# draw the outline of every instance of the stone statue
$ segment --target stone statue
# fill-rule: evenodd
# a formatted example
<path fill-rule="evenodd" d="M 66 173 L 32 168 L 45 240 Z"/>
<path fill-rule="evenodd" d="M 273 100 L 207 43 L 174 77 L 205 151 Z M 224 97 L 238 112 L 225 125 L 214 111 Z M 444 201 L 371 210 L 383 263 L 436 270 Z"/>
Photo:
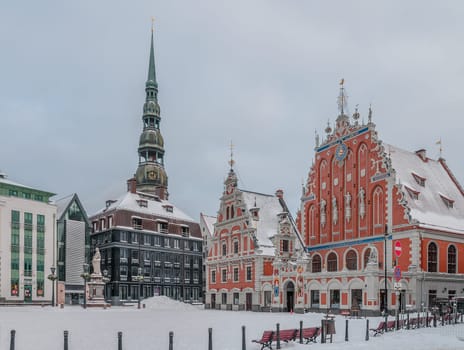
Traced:
<path fill-rule="evenodd" d="M 337 200 L 335 196 L 333 196 L 332 199 L 332 210 L 333 210 L 332 214 L 333 224 L 336 225 L 338 221 L 338 213 Z"/>
<path fill-rule="evenodd" d="M 93 273 L 97 275 L 101 275 L 101 257 L 100 252 L 98 246 L 92 259 L 93 271 Z"/>
<path fill-rule="evenodd" d="M 345 196 L 345 220 L 349 222 L 351 218 L 351 196 L 349 192 L 347 192 Z"/>
<path fill-rule="evenodd" d="M 359 216 L 363 219 L 365 215 L 365 192 L 363 188 L 361 187 L 359 191 Z"/>
<path fill-rule="evenodd" d="M 320 222 L 323 228 L 325 226 L 326 220 L 326 202 L 323 198 L 320 203 L 320 214 L 321 212 Z"/>

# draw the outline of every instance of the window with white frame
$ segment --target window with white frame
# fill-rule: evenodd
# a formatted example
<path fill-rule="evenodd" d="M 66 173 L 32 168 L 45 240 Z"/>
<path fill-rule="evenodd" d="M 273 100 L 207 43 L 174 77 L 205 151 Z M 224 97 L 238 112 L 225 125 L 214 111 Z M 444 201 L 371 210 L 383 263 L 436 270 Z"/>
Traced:
<path fill-rule="evenodd" d="M 211 283 L 216 283 L 216 272 L 217 271 L 213 270 L 211 272 Z"/>
<path fill-rule="evenodd" d="M 222 269 L 221 272 L 221 279 L 222 283 L 226 283 L 227 281 L 227 271 L 226 269 Z"/>
<path fill-rule="evenodd" d="M 234 282 L 238 282 L 239 280 L 239 269 L 238 267 L 234 267 L 233 270 L 233 278 Z"/>

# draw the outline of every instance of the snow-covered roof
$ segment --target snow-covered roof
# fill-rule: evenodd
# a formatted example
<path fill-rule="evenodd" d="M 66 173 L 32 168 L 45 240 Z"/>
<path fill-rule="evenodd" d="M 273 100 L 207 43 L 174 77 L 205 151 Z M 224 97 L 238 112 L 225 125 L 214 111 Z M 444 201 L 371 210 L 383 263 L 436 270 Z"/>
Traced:
<path fill-rule="evenodd" d="M 403 150 L 394 146 L 384 144 L 386 152 L 390 154 L 392 166 L 396 173 L 396 184 L 400 184 L 405 194 L 405 198 L 410 211 L 411 218 L 425 227 L 430 228 L 464 233 L 464 197 L 458 186 L 453 180 L 443 165 L 438 161 L 427 158 L 425 162 L 420 156 L 415 153 Z M 446 206 L 442 196 L 453 201 L 453 207 Z M 407 188 L 419 194 L 415 200 L 408 192 Z M 417 178 L 424 179 L 424 186 L 418 183 Z"/>
<path fill-rule="evenodd" d="M 256 236 L 260 249 L 262 255 L 275 255 L 275 247 L 270 238 L 278 233 L 279 223 L 279 215 L 284 211 L 277 196 L 262 194 L 259 193 L 241 190 L 243 198 L 247 211 L 255 207 L 259 209 L 259 219 L 256 223 Z"/>
<path fill-rule="evenodd" d="M 139 192 L 135 193 L 127 192 L 125 194 L 113 202 L 107 207 L 103 208 L 93 215 L 92 216 L 98 215 L 108 211 L 117 209 L 120 210 L 126 210 L 149 215 L 154 215 L 168 219 L 181 220 L 196 223 L 194 219 L 189 216 L 171 203 L 165 200 L 162 200 L 153 196 L 144 194 Z M 141 200 L 146 202 L 146 207 L 139 204 Z M 173 210 L 166 210 L 167 207 Z"/>
<path fill-rule="evenodd" d="M 200 214 L 200 219 L 204 222 L 204 226 L 205 226 L 209 237 L 211 237 L 213 235 L 214 231 L 214 224 L 216 223 L 217 219 L 216 217 L 211 216 L 201 213 Z"/>

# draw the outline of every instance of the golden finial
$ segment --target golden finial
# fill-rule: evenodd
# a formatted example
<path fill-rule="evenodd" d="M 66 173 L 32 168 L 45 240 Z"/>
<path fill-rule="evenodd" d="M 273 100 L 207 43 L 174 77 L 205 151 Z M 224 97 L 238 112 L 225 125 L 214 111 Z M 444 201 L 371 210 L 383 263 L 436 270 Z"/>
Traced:
<path fill-rule="evenodd" d="M 231 140 L 230 145 L 230 159 L 229 163 L 231 167 L 232 170 L 234 163 L 235 165 L 235 161 L 233 159 L 233 150 L 234 146 L 232 142 Z"/>
<path fill-rule="evenodd" d="M 151 17 L 152 27 L 151 29 L 153 34 L 154 30 L 154 27 L 155 17 L 151 16 L 153 17 Z"/>

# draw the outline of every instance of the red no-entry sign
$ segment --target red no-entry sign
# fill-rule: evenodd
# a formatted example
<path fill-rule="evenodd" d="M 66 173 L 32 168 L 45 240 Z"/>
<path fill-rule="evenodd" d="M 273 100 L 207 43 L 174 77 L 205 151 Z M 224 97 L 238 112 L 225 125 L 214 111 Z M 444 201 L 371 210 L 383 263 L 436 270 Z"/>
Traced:
<path fill-rule="evenodd" d="M 399 257 L 401 256 L 402 251 L 401 242 L 396 240 L 395 245 L 394 251 L 396 256 Z"/>

